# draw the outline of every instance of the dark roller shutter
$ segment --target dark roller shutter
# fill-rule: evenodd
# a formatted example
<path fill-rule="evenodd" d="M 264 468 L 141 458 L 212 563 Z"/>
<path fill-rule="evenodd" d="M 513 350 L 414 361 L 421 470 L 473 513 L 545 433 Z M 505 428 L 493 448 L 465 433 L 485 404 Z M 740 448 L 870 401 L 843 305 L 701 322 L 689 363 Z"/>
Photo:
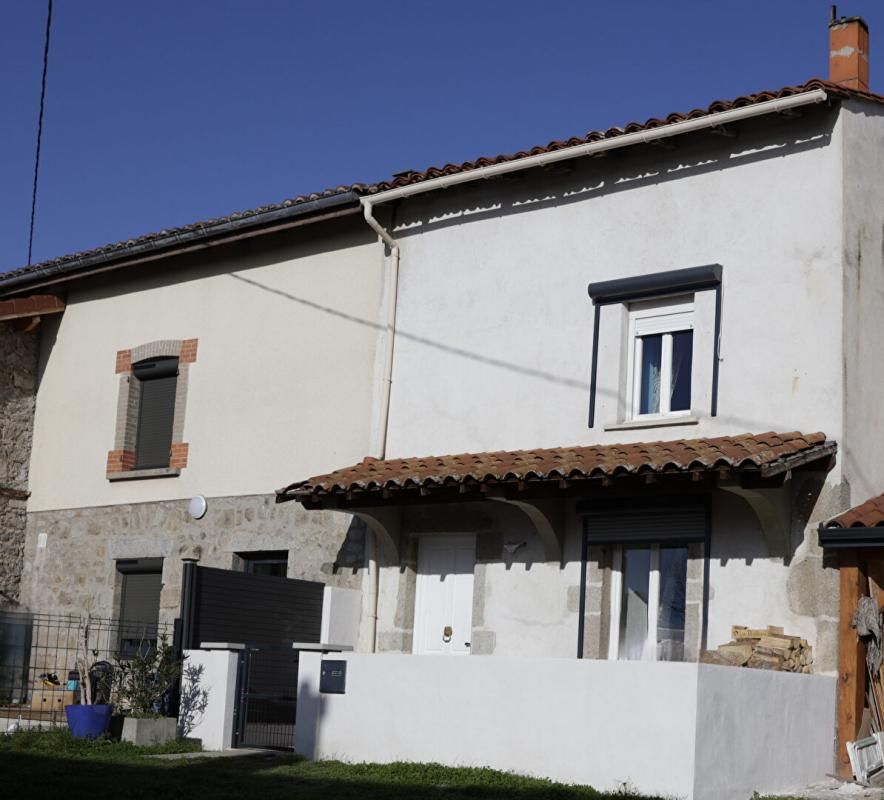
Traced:
<path fill-rule="evenodd" d="M 156 625 L 159 616 L 160 598 L 162 579 L 160 572 L 147 572 L 145 573 L 129 573 L 124 575 L 121 608 L 121 620 L 128 623 L 141 623 Z"/>
<path fill-rule="evenodd" d="M 587 541 L 591 544 L 690 542 L 704 541 L 706 522 L 705 509 L 701 506 L 690 506 L 677 509 L 670 508 L 612 511 L 596 514 L 590 514 L 585 517 L 585 526 Z"/>
<path fill-rule="evenodd" d="M 137 430 L 135 468 L 144 469 L 168 467 L 170 458 L 177 380 L 178 358 L 161 358 L 142 362 L 133 366 L 135 377 L 141 381 L 141 395 Z"/>

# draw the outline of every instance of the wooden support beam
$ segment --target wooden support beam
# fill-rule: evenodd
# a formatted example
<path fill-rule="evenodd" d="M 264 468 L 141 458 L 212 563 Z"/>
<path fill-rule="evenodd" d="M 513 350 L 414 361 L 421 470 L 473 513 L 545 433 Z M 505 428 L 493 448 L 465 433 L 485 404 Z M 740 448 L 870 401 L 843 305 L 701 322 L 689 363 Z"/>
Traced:
<path fill-rule="evenodd" d="M 26 297 L 0 301 L 0 321 L 30 318 L 62 312 L 66 306 L 60 298 L 53 295 L 34 295 Z"/>
<path fill-rule="evenodd" d="M 26 500 L 30 497 L 30 493 L 25 490 L 15 489 L 10 487 L 0 486 L 0 497 L 5 497 L 18 500 Z"/>
<path fill-rule="evenodd" d="M 865 647 L 859 639 L 853 626 L 853 617 L 860 598 L 868 592 L 865 564 L 857 550 L 846 550 L 841 555 L 840 576 L 838 718 L 836 769 L 840 778 L 852 778 L 852 771 L 847 752 L 846 743 L 857 739 L 864 709 L 866 686 Z"/>

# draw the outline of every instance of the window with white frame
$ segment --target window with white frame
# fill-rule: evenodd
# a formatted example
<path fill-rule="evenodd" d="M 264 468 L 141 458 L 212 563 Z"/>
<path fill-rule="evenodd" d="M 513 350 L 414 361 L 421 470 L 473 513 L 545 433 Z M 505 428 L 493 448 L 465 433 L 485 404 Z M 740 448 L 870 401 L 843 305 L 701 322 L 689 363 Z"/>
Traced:
<path fill-rule="evenodd" d="M 629 308 L 629 396 L 631 400 L 631 418 L 636 419 L 653 417 L 687 415 L 691 412 L 691 377 L 693 362 L 693 340 L 694 308 L 693 297 L 687 298 L 682 297 L 665 301 L 636 303 Z"/>
<path fill-rule="evenodd" d="M 610 589 L 610 630 L 608 642 L 608 659 L 615 660 L 684 661 L 686 596 L 688 549 L 685 545 L 651 545 L 639 544 L 613 547 Z"/>

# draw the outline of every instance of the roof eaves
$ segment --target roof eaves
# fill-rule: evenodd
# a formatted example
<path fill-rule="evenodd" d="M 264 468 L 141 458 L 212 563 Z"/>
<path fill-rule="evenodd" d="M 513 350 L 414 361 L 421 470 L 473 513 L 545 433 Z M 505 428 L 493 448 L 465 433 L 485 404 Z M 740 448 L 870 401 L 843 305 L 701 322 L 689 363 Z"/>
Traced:
<path fill-rule="evenodd" d="M 838 447 L 821 433 L 809 434 L 792 433 L 744 434 L 734 437 L 616 445 L 595 445 L 567 448 L 551 448 L 529 451 L 506 451 L 380 461 L 368 458 L 356 465 L 294 483 L 277 491 L 277 502 L 297 500 L 303 503 L 322 502 L 323 498 L 344 497 L 348 500 L 364 493 L 391 493 L 416 488 L 426 490 L 453 485 L 480 487 L 512 483 L 610 480 L 643 473 L 672 474 L 710 473 L 725 470 L 759 474 L 762 478 L 775 477 L 795 468 L 831 459 Z"/>
<path fill-rule="evenodd" d="M 673 112 L 662 118 L 651 118 L 643 122 L 634 121 L 621 126 L 591 131 L 583 136 L 559 140 L 513 153 L 482 157 L 470 161 L 428 167 L 424 170 L 406 170 L 395 174 L 392 179 L 364 187 L 364 193 L 369 196 L 390 194 L 391 198 L 401 192 L 394 191 L 432 181 L 444 184 L 445 178 L 524 160 L 533 160 L 553 153 L 582 147 L 635 134 L 661 131 L 676 124 L 720 114 L 738 109 L 784 99 L 815 91 L 825 92 L 828 99 L 857 99 L 884 105 L 884 96 L 847 88 L 822 79 L 812 79 L 802 84 L 740 96 L 730 100 L 716 100 L 705 108 L 697 108 L 685 113 Z"/>
<path fill-rule="evenodd" d="M 837 443 L 830 440 L 822 444 L 814 446 L 807 450 L 797 454 L 787 456 L 770 463 L 764 464 L 760 469 L 761 477 L 765 478 L 774 477 L 797 468 L 837 454 Z"/>
<path fill-rule="evenodd" d="M 325 192 L 245 212 L 174 228 L 28 266 L 0 275 L 0 297 L 75 277 L 85 271 L 98 267 L 113 269 L 116 262 L 175 250 L 183 246 L 192 246 L 218 238 L 276 225 L 298 218 L 342 208 L 351 203 L 355 212 L 359 207 L 358 185 Z"/>

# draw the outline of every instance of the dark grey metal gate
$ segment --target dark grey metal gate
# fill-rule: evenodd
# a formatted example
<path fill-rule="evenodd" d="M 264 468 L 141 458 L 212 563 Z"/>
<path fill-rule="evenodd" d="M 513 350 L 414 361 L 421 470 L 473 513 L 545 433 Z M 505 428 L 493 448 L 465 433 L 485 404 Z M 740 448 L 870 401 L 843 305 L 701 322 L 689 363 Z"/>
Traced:
<path fill-rule="evenodd" d="M 238 675 L 237 696 L 234 723 L 234 746 L 263 747 L 293 749 L 299 653 L 291 647 L 294 642 L 319 643 L 324 583 L 209 568 L 186 564 L 182 594 L 182 639 L 185 648 L 199 648 L 203 642 L 242 644 Z"/>
<path fill-rule="evenodd" d="M 297 704 L 298 653 L 289 646 L 276 647 L 248 645 L 241 655 L 238 675 L 237 702 L 234 721 L 234 746 L 285 749 L 293 749 Z"/>

